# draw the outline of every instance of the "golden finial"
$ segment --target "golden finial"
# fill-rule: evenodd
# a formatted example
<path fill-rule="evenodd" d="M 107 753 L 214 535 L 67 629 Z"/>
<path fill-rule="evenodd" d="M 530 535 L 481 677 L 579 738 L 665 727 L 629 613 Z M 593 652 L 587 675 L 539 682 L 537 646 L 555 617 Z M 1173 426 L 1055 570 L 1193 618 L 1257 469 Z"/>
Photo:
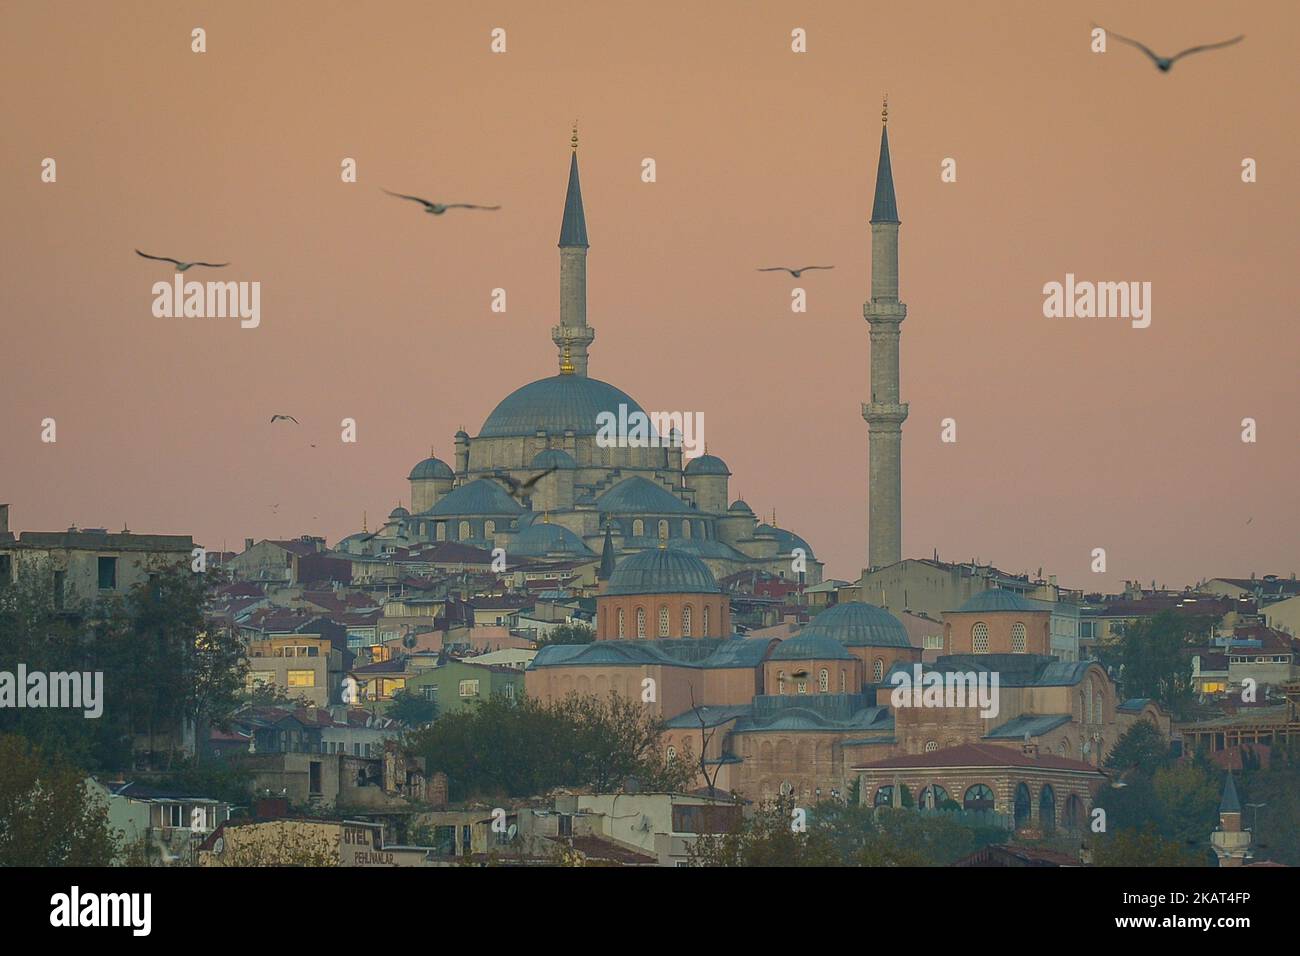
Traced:
<path fill-rule="evenodd" d="M 568 344 L 563 347 L 562 360 L 560 366 L 560 373 L 563 375 L 571 375 L 575 373 L 576 368 L 571 361 L 570 356 L 570 350 Z"/>
<path fill-rule="evenodd" d="M 666 523 L 662 523 L 659 528 L 659 550 L 666 550 L 667 547 L 668 531 Z"/>
<path fill-rule="evenodd" d="M 363 509 L 363 533 L 368 533 L 367 522 L 367 513 Z"/>
<path fill-rule="evenodd" d="M 572 128 L 571 145 L 572 149 L 576 151 L 579 142 L 578 137 L 578 130 L 576 118 Z"/>
<path fill-rule="evenodd" d="M 773 528 L 778 527 L 777 522 L 776 510 L 774 507 L 772 510 L 772 517 L 771 521 Z"/>
<path fill-rule="evenodd" d="M 544 511 L 543 520 L 544 524 L 549 524 L 549 509 Z"/>
<path fill-rule="evenodd" d="M 882 124 L 887 124 L 888 114 L 888 95 L 886 92 L 884 95 L 882 107 Z"/>

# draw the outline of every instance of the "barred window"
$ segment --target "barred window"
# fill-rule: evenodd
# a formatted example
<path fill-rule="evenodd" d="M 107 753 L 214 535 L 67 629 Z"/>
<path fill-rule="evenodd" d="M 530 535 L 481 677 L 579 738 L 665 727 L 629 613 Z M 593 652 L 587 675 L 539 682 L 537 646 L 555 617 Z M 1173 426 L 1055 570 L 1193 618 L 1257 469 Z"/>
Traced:
<path fill-rule="evenodd" d="M 989 630 L 987 624 L 979 622 L 972 627 L 973 652 L 979 654 L 988 653 L 989 643 Z"/>
<path fill-rule="evenodd" d="M 1027 641 L 1026 626 L 1022 623 L 1018 622 L 1012 625 L 1012 653 L 1023 653 L 1026 651 Z"/>

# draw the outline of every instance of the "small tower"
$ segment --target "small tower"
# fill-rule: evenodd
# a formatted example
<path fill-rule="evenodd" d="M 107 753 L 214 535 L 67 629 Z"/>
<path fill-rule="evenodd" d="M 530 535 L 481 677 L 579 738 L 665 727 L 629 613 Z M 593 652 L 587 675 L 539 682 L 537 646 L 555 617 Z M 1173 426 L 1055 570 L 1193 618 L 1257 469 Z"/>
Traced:
<path fill-rule="evenodd" d="M 455 455 L 455 471 L 457 476 L 463 480 L 467 477 L 469 467 L 470 437 L 461 425 L 454 437 Z"/>
<path fill-rule="evenodd" d="M 606 523 L 600 563 L 597 573 L 597 593 L 604 593 L 610 576 L 614 570 L 615 558 L 610 525 Z"/>
<path fill-rule="evenodd" d="M 559 244 L 561 264 L 560 289 L 560 323 L 552 328 L 553 341 L 567 361 L 571 355 L 572 374 L 587 377 L 588 349 L 595 336 L 594 330 L 587 325 L 586 306 L 586 260 L 589 247 L 580 185 L 577 156 L 578 139 L 576 122 L 571 139 L 572 152 L 566 198 Z"/>
<path fill-rule="evenodd" d="M 908 414 L 908 405 L 899 401 L 899 343 L 901 322 L 906 318 L 907 308 L 899 299 L 898 264 L 898 232 L 900 224 L 892 176 L 887 129 L 887 98 L 882 109 L 882 135 L 873 208 L 870 222 L 872 237 L 871 297 L 862 310 L 870 329 L 870 403 L 862 403 L 862 414 L 869 426 L 869 528 L 868 567 L 877 569 L 901 561 L 901 428 Z"/>
<path fill-rule="evenodd" d="M 1220 821 L 1219 828 L 1211 834 L 1211 844 L 1221 867 L 1232 867 L 1244 865 L 1251 854 L 1250 846 L 1253 841 L 1252 834 L 1241 829 L 1241 807 L 1231 770 L 1229 770 L 1224 787 L 1219 810 Z"/>

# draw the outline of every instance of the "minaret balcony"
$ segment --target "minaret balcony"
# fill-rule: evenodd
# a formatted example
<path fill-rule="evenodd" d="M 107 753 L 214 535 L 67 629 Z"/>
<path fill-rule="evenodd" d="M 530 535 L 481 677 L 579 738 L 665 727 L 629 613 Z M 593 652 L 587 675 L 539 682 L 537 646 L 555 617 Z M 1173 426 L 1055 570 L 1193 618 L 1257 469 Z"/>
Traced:
<path fill-rule="evenodd" d="M 896 325 L 905 319 L 907 314 L 907 306 L 897 299 L 874 298 L 863 304 L 863 316 L 869 322 L 892 323 Z"/>
<path fill-rule="evenodd" d="M 573 345 L 589 345 L 593 342 L 595 335 L 594 329 L 588 326 L 577 326 L 555 325 L 551 329 L 553 342 L 558 345 L 566 344 Z"/>
<path fill-rule="evenodd" d="M 872 425 L 887 425 L 901 426 L 908 416 L 909 408 L 908 403 L 887 403 L 873 402 L 861 404 L 863 418 Z"/>

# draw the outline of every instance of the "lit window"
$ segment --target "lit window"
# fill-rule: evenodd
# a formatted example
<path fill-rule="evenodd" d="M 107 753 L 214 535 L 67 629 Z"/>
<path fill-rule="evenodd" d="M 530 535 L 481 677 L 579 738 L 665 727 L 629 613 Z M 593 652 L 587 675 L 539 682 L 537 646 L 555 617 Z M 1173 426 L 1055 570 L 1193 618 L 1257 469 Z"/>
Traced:
<path fill-rule="evenodd" d="M 315 672 L 312 670 L 289 670 L 287 673 L 287 682 L 289 687 L 301 687 L 308 688 L 315 687 Z"/>
<path fill-rule="evenodd" d="M 807 694 L 807 681 L 802 679 L 797 682 L 797 694 Z"/>
<path fill-rule="evenodd" d="M 987 624 L 980 622 L 974 625 L 972 629 L 973 652 L 979 654 L 988 653 L 989 643 L 989 630 Z"/>
<path fill-rule="evenodd" d="M 677 756 L 677 752 L 674 746 L 669 746 L 666 751 L 667 757 L 669 761 L 675 760 Z"/>

